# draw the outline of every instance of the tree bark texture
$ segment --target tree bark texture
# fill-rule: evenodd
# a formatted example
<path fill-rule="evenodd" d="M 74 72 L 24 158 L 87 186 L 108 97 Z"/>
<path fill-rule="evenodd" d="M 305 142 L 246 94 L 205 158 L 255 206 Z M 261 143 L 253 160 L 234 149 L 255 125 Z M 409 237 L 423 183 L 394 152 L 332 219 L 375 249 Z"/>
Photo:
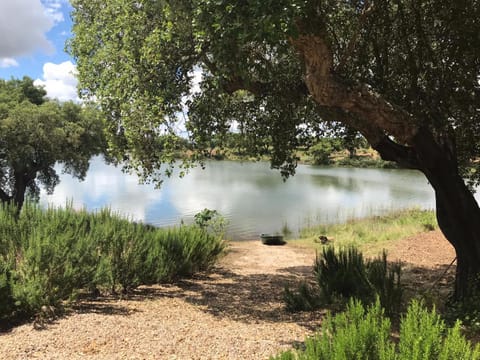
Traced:
<path fill-rule="evenodd" d="M 439 226 L 449 242 L 454 246 L 457 256 L 457 268 L 455 288 L 456 299 L 463 299 L 473 288 L 478 287 L 480 271 L 480 209 L 472 193 L 467 187 L 459 174 L 452 134 L 433 134 L 431 130 L 421 126 L 421 122 L 402 109 L 390 103 L 365 85 L 352 86 L 345 84 L 334 72 L 333 53 L 321 35 L 304 35 L 291 40 L 292 44 L 297 50 L 305 66 L 305 82 L 312 98 L 322 107 L 330 109 L 329 114 L 335 115 L 335 119 L 359 131 L 384 159 L 396 162 L 406 167 L 419 170 L 424 173 L 434 189 L 436 198 L 436 210 Z"/>
<path fill-rule="evenodd" d="M 480 209 L 472 193 L 465 184 L 458 172 L 458 166 L 449 146 L 440 146 L 429 133 L 420 133 L 414 140 L 414 147 L 421 157 L 421 170 L 425 175 L 434 189 L 436 201 L 436 213 L 439 226 L 447 239 L 455 249 L 457 257 L 457 263 L 455 289 L 455 295 L 458 300 L 464 298 L 472 293 L 480 290 Z"/>

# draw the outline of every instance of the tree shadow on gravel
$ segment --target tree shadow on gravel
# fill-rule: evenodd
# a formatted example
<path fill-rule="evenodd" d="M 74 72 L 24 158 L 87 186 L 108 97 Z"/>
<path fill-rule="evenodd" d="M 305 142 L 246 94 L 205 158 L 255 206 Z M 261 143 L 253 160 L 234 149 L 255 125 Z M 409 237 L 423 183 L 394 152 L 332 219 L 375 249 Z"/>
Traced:
<path fill-rule="evenodd" d="M 258 273 L 241 275 L 224 268 L 217 268 L 211 273 L 197 275 L 189 279 L 180 280 L 172 284 L 166 284 L 150 286 L 141 286 L 131 293 L 122 296 L 122 300 L 133 301 L 142 301 L 169 298 L 182 299 L 217 317 L 223 317 L 239 321 L 252 322 L 260 321 L 281 322 L 292 322 L 320 320 L 324 314 L 324 310 L 312 313 L 290 313 L 286 311 L 283 299 L 285 286 L 295 290 L 301 282 L 305 281 L 313 283 L 314 279 L 311 266 L 282 267 L 275 273 L 260 274 Z M 446 299 L 453 286 L 455 266 L 439 265 L 432 269 L 418 266 L 414 264 L 403 264 L 402 283 L 406 291 L 407 299 L 415 295 L 429 294 L 442 297 Z M 113 305 L 112 300 L 119 299 L 116 297 L 100 298 L 80 303 L 73 308 L 81 312 L 91 312 L 109 314 L 129 315 L 132 311 L 119 305 Z"/>
<path fill-rule="evenodd" d="M 427 268 L 409 263 L 402 263 L 402 283 L 404 287 L 404 301 L 417 297 L 423 298 L 429 305 L 435 304 L 438 311 L 442 312 L 445 308 L 447 302 L 452 294 L 454 288 L 455 274 L 456 269 L 455 265 L 449 265 L 443 264 L 437 265 L 433 268 Z"/>
<path fill-rule="evenodd" d="M 224 268 L 217 268 L 209 274 L 200 274 L 189 279 L 179 281 L 173 284 L 167 284 L 148 286 L 141 286 L 131 293 L 119 296 L 102 296 L 95 298 L 83 298 L 73 305 L 63 316 L 68 316 L 72 313 L 94 313 L 104 315 L 115 315 L 128 316 L 141 310 L 134 309 L 127 303 L 133 301 L 150 301 L 171 298 L 183 300 L 216 317 L 249 323 L 266 322 L 280 322 L 295 323 L 309 330 L 313 330 L 318 328 L 325 313 L 325 309 L 312 312 L 290 313 L 286 311 L 283 298 L 285 286 L 293 290 L 297 288 L 300 282 L 305 281 L 314 282 L 312 266 L 296 266 L 278 269 L 275 273 L 257 273 L 241 275 Z M 455 266 L 439 265 L 432 269 L 410 264 L 404 264 L 404 270 L 402 276 L 406 298 L 422 295 L 436 304 L 440 311 L 453 287 Z M 0 332 L 6 332 L 19 324 L 1 324 Z"/>
<path fill-rule="evenodd" d="M 54 325 L 58 319 L 65 318 L 72 314 L 93 313 L 104 315 L 117 315 L 128 316 L 138 311 L 125 306 L 117 305 L 111 303 L 112 299 L 111 297 L 100 297 L 95 299 L 89 298 L 85 298 L 77 302 L 65 309 L 53 309 L 46 312 L 43 312 L 32 318 L 22 319 L 15 319 L 8 321 L 0 321 L 0 334 L 10 332 L 17 327 L 26 324 L 31 323 L 36 330 L 46 330 L 50 325 Z"/>
<path fill-rule="evenodd" d="M 321 312 L 310 313 L 290 313 L 286 311 L 283 300 L 285 287 L 296 288 L 301 281 L 311 278 L 311 267 L 284 268 L 275 274 L 257 274 L 239 275 L 226 270 L 219 270 L 214 277 L 200 281 L 184 281 L 179 284 L 180 294 L 187 302 L 200 307 L 205 311 L 215 316 L 228 318 L 236 321 L 253 322 L 261 321 L 276 322 L 294 322 L 301 323 L 305 320 L 305 326 L 315 326 L 316 321 L 321 319 Z"/>
<path fill-rule="evenodd" d="M 127 316 L 132 314 L 139 311 L 138 310 L 129 308 L 129 307 L 117 304 L 113 304 L 111 301 L 115 299 L 111 297 L 107 298 L 99 297 L 100 298 L 93 299 L 86 301 L 81 301 L 74 304 L 69 312 L 82 313 L 94 313 L 104 315 L 120 315 Z"/>
<path fill-rule="evenodd" d="M 251 322 L 265 321 L 270 322 L 289 322 L 296 323 L 310 330 L 318 328 L 325 313 L 325 309 L 309 312 L 290 313 L 286 311 L 283 299 L 285 286 L 296 289 L 301 281 L 313 282 L 312 268 L 308 266 L 281 268 L 276 274 L 256 274 L 240 275 L 225 269 L 219 269 L 214 273 L 182 281 L 174 285 L 140 289 L 136 296 L 138 300 L 145 298 L 172 297 L 182 299 L 217 317 L 232 319 L 236 321 Z M 419 267 L 412 264 L 404 264 L 403 281 L 407 301 L 413 297 L 420 296 L 433 303 L 441 310 L 448 298 L 453 286 L 455 266 L 439 265 L 434 268 Z"/>
<path fill-rule="evenodd" d="M 290 313 L 286 311 L 283 299 L 285 286 L 295 290 L 301 281 L 314 282 L 311 266 L 284 267 L 273 274 L 254 274 L 240 275 L 226 269 L 220 268 L 210 274 L 205 274 L 186 280 L 179 281 L 176 284 L 138 288 L 128 299 L 141 301 L 146 299 L 173 298 L 181 299 L 216 317 L 225 318 L 249 323 L 262 321 L 271 322 L 287 322 L 296 323 L 310 330 L 318 328 L 325 313 L 325 309 L 312 312 L 306 312 Z M 419 267 L 412 264 L 404 264 L 403 281 L 406 299 L 419 295 L 426 297 L 428 301 L 433 300 L 437 306 L 445 302 L 453 285 L 455 268 L 442 265 L 432 268 Z"/>

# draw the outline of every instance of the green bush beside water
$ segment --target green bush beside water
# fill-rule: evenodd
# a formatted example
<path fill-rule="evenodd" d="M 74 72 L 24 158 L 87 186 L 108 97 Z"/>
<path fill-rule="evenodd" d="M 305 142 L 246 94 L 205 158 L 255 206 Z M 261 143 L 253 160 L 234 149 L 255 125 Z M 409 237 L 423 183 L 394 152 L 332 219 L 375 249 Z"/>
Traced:
<path fill-rule="evenodd" d="M 345 312 L 333 316 L 329 314 L 322 324 L 321 331 L 313 337 L 307 338 L 303 349 L 296 351 L 286 351 L 271 360 L 314 360 L 318 359 L 331 360 L 363 359 L 376 360 L 441 360 L 454 359 L 471 360 L 480 359 L 480 349 L 478 345 L 474 347 L 462 336 L 459 322 L 449 329 L 435 311 L 429 311 L 419 302 L 413 301 L 409 307 L 405 316 L 401 320 L 398 344 L 392 340 L 391 335 L 392 330 L 390 320 L 385 316 L 378 300 L 370 306 L 364 307 L 360 301 L 350 300 Z"/>
<path fill-rule="evenodd" d="M 389 161 L 385 161 L 379 158 L 365 157 L 361 157 L 357 156 L 352 158 L 348 157 L 343 158 L 335 161 L 334 166 L 344 167 L 367 168 L 388 169 L 392 169 L 399 168 L 398 164 Z"/>
<path fill-rule="evenodd" d="M 17 220 L 14 209 L 4 207 L 0 209 L 0 319 L 5 321 L 29 317 L 39 312 L 43 306 L 59 306 L 62 301 L 74 298 L 81 291 L 131 291 L 139 285 L 168 282 L 180 277 L 185 277 L 211 267 L 224 250 L 224 243 L 221 236 L 196 226 L 184 226 L 168 229 L 160 229 L 126 220 L 106 209 L 96 213 L 75 210 L 71 208 L 42 210 L 37 206 L 27 203 Z"/>
<path fill-rule="evenodd" d="M 351 298 L 356 298 L 367 304 L 373 303 L 377 298 L 390 316 L 399 314 L 401 309 L 403 290 L 401 284 L 401 267 L 399 263 L 388 264 L 385 251 L 379 258 L 365 259 L 360 251 L 352 246 L 336 250 L 332 245 L 324 248 L 317 256 L 313 267 L 316 283 L 315 287 L 302 283 L 296 293 L 286 288 L 285 293 L 286 308 L 290 311 L 309 311 L 319 307 L 335 303 L 344 304 Z"/>
<path fill-rule="evenodd" d="M 400 310 L 403 292 L 400 279 L 401 273 L 401 267 L 399 263 L 391 264 L 387 263 L 387 256 L 384 251 L 381 257 L 370 259 L 364 259 L 363 255 L 357 248 L 353 247 L 344 248 L 337 251 L 334 247 L 330 246 L 323 249 L 321 255 L 317 257 L 314 266 L 314 272 L 322 296 L 326 301 L 331 302 L 339 297 L 342 301 L 353 297 L 359 299 L 365 303 L 373 303 L 376 297 L 378 297 L 382 306 L 386 309 L 389 315 L 399 314 Z"/>

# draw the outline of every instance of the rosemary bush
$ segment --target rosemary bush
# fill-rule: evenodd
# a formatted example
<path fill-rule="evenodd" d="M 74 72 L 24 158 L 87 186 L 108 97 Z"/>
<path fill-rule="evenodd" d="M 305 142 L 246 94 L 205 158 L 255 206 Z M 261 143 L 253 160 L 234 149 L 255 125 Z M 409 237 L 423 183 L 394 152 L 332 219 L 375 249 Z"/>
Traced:
<path fill-rule="evenodd" d="M 78 211 L 69 206 L 64 209 L 51 208 L 44 210 L 33 204 L 26 203 L 17 219 L 14 209 L 7 206 L 0 207 L 0 319 L 27 318 L 39 312 L 43 306 L 60 306 L 63 301 L 75 298 L 79 291 L 131 291 L 140 285 L 171 281 L 179 277 L 190 276 L 196 272 L 208 269 L 222 253 L 224 246 L 223 239 L 197 226 L 185 226 L 169 229 L 160 229 L 126 220 L 106 209 L 91 214 L 84 210 Z"/>
<path fill-rule="evenodd" d="M 302 311 L 311 310 L 322 305 L 331 304 L 335 302 L 345 303 L 351 298 L 356 298 L 367 304 L 373 303 L 377 297 L 389 316 L 399 314 L 402 300 L 401 269 L 399 263 L 389 264 L 385 252 L 379 257 L 366 260 L 358 249 L 352 246 L 338 250 L 331 246 L 323 249 L 321 254 L 317 256 L 313 267 L 317 288 L 309 287 L 303 284 L 296 293 L 286 289 L 284 297 L 288 311 Z"/>
<path fill-rule="evenodd" d="M 270 359 L 277 360 L 315 360 L 319 359 L 332 360 L 358 359 L 379 360 L 442 360 L 452 359 L 473 360 L 480 359 L 480 349 L 478 345 L 474 346 L 463 337 L 460 331 L 459 321 L 449 329 L 434 310 L 428 311 L 421 302 L 413 301 L 410 305 L 405 316 L 401 318 L 399 340 L 398 345 L 391 339 L 391 326 L 390 321 L 385 315 L 378 299 L 372 305 L 365 307 L 360 301 L 351 299 L 348 304 L 345 312 L 333 316 L 329 314 L 322 324 L 321 330 L 315 335 L 305 340 L 304 350 L 290 350 Z"/>

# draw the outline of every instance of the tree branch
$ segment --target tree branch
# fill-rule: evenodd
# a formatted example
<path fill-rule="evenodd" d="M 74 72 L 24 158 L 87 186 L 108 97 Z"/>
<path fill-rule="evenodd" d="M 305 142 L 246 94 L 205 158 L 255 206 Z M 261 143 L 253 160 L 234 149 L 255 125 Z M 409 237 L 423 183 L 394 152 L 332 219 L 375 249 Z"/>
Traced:
<path fill-rule="evenodd" d="M 377 150 L 383 160 L 389 161 L 393 161 L 397 163 L 403 167 L 412 169 L 421 170 L 420 165 L 418 161 L 417 154 L 413 148 L 396 143 L 387 136 L 383 136 L 385 137 L 378 143 L 371 145 L 376 150 Z"/>
<path fill-rule="evenodd" d="M 321 106 L 340 108 L 347 113 L 354 114 L 357 121 L 357 126 L 353 126 L 362 132 L 362 129 L 377 128 L 383 131 L 376 134 L 380 136 L 375 139 L 370 136 L 371 144 L 380 143 L 385 135 L 393 136 L 397 142 L 410 144 L 419 130 L 410 114 L 386 100 L 366 85 L 359 85 L 353 86 L 346 84 L 333 73 L 333 52 L 323 36 L 315 35 L 302 35 L 297 38 L 290 40 L 301 56 L 305 65 L 305 82 L 313 99 Z"/>
<path fill-rule="evenodd" d="M 358 131 L 364 136 L 374 149 L 378 151 L 383 160 L 396 162 L 403 167 L 413 169 L 419 169 L 419 165 L 416 152 L 413 148 L 401 145 L 395 142 L 388 137 L 382 129 L 372 122 L 365 122 L 357 118 L 354 114 L 346 112 L 340 108 L 319 107 L 322 118 L 327 121 L 332 121 L 339 122 L 352 128 Z"/>
<path fill-rule="evenodd" d="M 264 83 L 256 81 L 248 81 L 238 75 L 234 75 L 229 78 L 224 78 L 222 85 L 223 90 L 229 94 L 232 94 L 236 91 L 241 90 L 245 90 L 250 92 L 255 95 L 265 95 L 267 92 L 269 87 L 269 83 Z M 219 74 L 219 70 L 215 63 L 208 57 L 207 50 L 208 47 L 204 47 L 204 48 L 200 54 L 199 59 L 211 73 L 215 74 Z M 307 85 L 302 81 L 301 83 L 290 89 L 295 93 L 307 96 L 309 93 Z"/>

